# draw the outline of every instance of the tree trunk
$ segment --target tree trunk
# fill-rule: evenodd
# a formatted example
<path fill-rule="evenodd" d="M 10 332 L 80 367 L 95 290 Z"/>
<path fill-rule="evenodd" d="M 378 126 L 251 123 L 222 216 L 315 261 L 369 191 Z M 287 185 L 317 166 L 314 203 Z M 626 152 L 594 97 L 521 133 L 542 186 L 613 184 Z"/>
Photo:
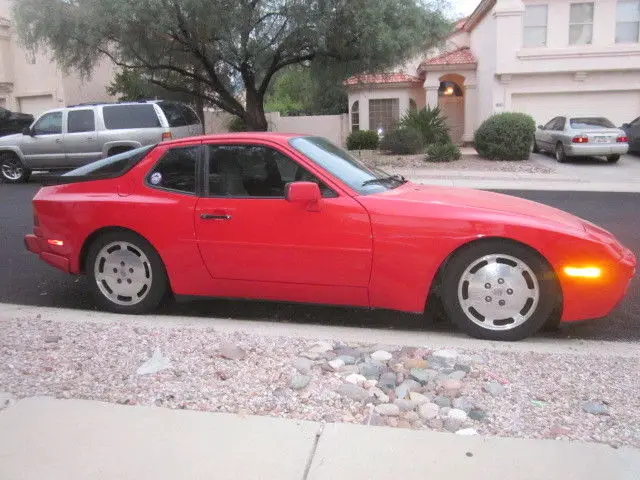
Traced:
<path fill-rule="evenodd" d="M 245 115 L 243 119 L 245 122 L 249 131 L 268 131 L 268 124 L 264 110 L 264 96 L 255 91 L 248 90 L 246 96 L 246 106 Z"/>

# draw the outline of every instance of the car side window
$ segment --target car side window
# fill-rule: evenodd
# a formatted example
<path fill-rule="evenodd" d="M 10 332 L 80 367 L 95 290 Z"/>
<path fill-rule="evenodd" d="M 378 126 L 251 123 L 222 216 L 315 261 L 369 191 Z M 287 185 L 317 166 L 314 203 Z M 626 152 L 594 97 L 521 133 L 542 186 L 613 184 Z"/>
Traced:
<path fill-rule="evenodd" d="M 166 117 L 170 127 L 177 127 L 186 126 L 188 123 L 183 114 L 178 104 L 173 102 L 159 102 L 158 105 L 162 110 Z"/>
<path fill-rule="evenodd" d="M 90 110 L 73 110 L 68 112 L 68 119 L 67 132 L 72 133 L 91 132 L 95 131 L 95 120 L 94 111 L 89 109 Z"/>
<path fill-rule="evenodd" d="M 192 194 L 196 194 L 196 169 L 199 146 L 176 148 L 167 151 L 161 158 L 147 177 L 147 182 L 151 187 L 165 189 L 183 193 Z"/>
<path fill-rule="evenodd" d="M 183 104 L 178 104 L 178 108 L 179 107 L 185 120 L 188 125 L 196 125 L 201 123 L 199 118 L 195 112 L 188 106 Z"/>
<path fill-rule="evenodd" d="M 128 105 L 116 105 L 104 106 L 102 110 L 105 126 L 108 130 L 121 129 L 157 128 L 161 126 L 158 116 L 152 104 L 142 104 Z"/>
<path fill-rule="evenodd" d="M 323 197 L 333 197 L 337 195 L 316 177 L 294 161 L 281 153 L 269 147 L 257 145 L 209 145 L 208 186 L 208 196 L 285 198 L 285 184 L 296 181 L 310 181 L 318 184 Z"/>
<path fill-rule="evenodd" d="M 558 118 L 554 126 L 554 130 L 561 131 L 563 131 L 565 127 L 566 122 L 566 118 L 564 117 L 558 117 Z"/>
<path fill-rule="evenodd" d="M 544 125 L 544 129 L 547 130 L 552 130 L 555 123 L 557 119 L 557 117 L 552 118 L 547 124 Z"/>
<path fill-rule="evenodd" d="M 629 124 L 634 127 L 639 127 L 640 125 L 640 117 L 638 117 Z"/>
<path fill-rule="evenodd" d="M 33 128 L 34 135 L 43 135 L 62 134 L 62 112 L 52 112 L 43 115 L 36 123 Z"/>

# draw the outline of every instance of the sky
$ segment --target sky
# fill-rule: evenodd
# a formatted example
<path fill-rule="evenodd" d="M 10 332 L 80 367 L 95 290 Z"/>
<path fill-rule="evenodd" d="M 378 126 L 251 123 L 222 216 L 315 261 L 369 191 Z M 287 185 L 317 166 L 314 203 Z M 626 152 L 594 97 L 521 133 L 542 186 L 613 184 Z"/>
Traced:
<path fill-rule="evenodd" d="M 451 5 L 453 6 L 453 10 L 461 16 L 466 16 L 472 13 L 477 6 L 480 2 L 480 0 L 451 0 Z"/>

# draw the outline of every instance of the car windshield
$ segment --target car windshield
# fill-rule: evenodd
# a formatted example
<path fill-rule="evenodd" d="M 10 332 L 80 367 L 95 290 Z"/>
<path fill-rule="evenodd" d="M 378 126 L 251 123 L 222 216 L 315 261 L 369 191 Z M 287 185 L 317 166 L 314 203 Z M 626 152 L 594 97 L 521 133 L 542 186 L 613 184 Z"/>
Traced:
<path fill-rule="evenodd" d="M 570 121 L 571 128 L 575 129 L 598 128 L 615 128 L 614 124 L 606 118 L 602 117 L 595 117 L 591 118 L 572 118 Z"/>
<path fill-rule="evenodd" d="M 155 147 L 152 145 L 128 151 L 99 160 L 73 170 L 61 176 L 64 177 L 87 177 L 110 178 L 114 178 L 124 174 L 144 158 L 149 151 Z"/>
<path fill-rule="evenodd" d="M 364 195 L 382 192 L 394 188 L 406 182 L 403 177 L 396 175 L 391 175 L 378 168 L 367 165 L 341 148 L 336 146 L 326 139 L 321 137 L 296 137 L 289 142 L 292 147 L 307 157 L 357 192 Z"/>

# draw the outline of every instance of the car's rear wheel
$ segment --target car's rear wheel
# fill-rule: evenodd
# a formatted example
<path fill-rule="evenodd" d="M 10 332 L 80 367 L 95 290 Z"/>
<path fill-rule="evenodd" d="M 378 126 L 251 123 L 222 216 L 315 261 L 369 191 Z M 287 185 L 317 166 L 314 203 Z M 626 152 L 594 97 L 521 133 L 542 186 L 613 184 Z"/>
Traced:
<path fill-rule="evenodd" d="M 563 145 L 560 143 L 556 144 L 555 155 L 556 160 L 560 163 L 565 163 L 567 159 L 565 151 Z"/>
<path fill-rule="evenodd" d="M 19 183 L 28 181 L 30 174 L 29 169 L 24 166 L 19 158 L 14 153 L 2 153 L 0 156 L 0 177 L 7 183 Z"/>
<path fill-rule="evenodd" d="M 138 314 L 151 311 L 158 306 L 168 291 L 167 275 L 162 261 L 155 249 L 145 240 L 132 232 L 114 231 L 102 235 L 95 240 L 89 248 L 85 265 L 88 274 L 91 279 L 90 285 L 97 302 L 104 308 L 114 312 Z"/>
<path fill-rule="evenodd" d="M 550 266 L 538 254 L 524 246 L 507 241 L 495 240 L 470 245 L 457 253 L 448 264 L 443 277 L 442 290 L 442 299 L 449 318 L 466 333 L 477 338 L 508 341 L 520 340 L 533 334 L 543 326 L 559 302 L 560 297 L 554 274 Z"/>
<path fill-rule="evenodd" d="M 610 163 L 616 163 L 620 160 L 621 156 L 616 154 L 612 155 L 607 156 L 607 161 Z"/>

